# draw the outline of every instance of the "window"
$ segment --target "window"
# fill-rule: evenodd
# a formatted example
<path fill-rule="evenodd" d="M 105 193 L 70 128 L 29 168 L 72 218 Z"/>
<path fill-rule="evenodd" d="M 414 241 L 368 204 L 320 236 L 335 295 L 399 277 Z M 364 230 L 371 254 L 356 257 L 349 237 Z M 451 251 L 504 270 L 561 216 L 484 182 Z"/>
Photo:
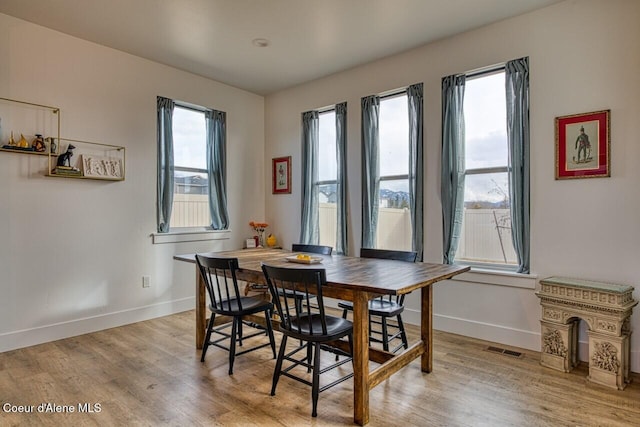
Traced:
<path fill-rule="evenodd" d="M 174 180 L 174 190 L 171 220 L 171 228 L 198 227 L 209 227 L 211 223 L 211 217 L 208 204 L 209 187 L 206 160 L 206 133 L 205 112 L 176 105 L 174 109 L 173 118 Z"/>
<path fill-rule="evenodd" d="M 313 110 L 302 113 L 302 206 L 300 244 L 320 244 L 333 247 L 333 253 L 342 255 L 347 253 L 346 216 L 346 125 L 347 103 L 343 102 L 321 111 Z"/>
<path fill-rule="evenodd" d="M 471 263 L 511 266 L 517 266 L 517 256 L 512 243 L 509 186 L 509 168 L 506 109 L 505 82 L 504 68 L 477 76 L 467 76 L 464 94 L 465 154 L 465 175 L 464 212 L 458 249 L 456 253 L 456 261 Z"/>
<path fill-rule="evenodd" d="M 225 112 L 175 102 L 171 99 L 157 96 L 158 139 L 157 224 L 157 233 L 167 233 L 174 229 L 207 228 L 217 230 L 228 230 L 229 226 L 226 193 L 226 161 L 225 157 L 226 135 L 226 116 Z"/>
<path fill-rule="evenodd" d="M 318 176 L 318 180 L 315 184 L 318 188 L 319 228 L 319 244 L 336 248 L 337 207 L 337 182 L 336 129 L 336 118 L 335 109 L 330 110 L 319 113 Z"/>
<path fill-rule="evenodd" d="M 412 232 L 409 193 L 409 123 L 408 102 L 406 92 L 380 98 L 379 131 L 379 158 L 380 168 L 379 205 L 377 229 L 376 233 L 377 239 L 376 247 L 382 249 L 403 250 L 412 251 Z"/>

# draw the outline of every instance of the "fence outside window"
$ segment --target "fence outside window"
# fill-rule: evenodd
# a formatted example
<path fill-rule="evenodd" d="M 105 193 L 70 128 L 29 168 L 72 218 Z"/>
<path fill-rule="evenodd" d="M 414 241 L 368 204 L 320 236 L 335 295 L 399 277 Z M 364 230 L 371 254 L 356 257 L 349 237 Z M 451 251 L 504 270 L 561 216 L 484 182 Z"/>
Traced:
<path fill-rule="evenodd" d="M 463 261 L 493 263 L 513 265 L 517 264 L 517 257 L 513 248 L 511 237 L 510 214 L 508 209 L 465 209 L 465 218 L 456 258 Z M 377 247 L 398 250 L 411 250 L 411 222 L 409 208 L 379 208 L 379 224 L 377 236 Z M 175 194 L 171 222 L 172 227 L 185 227 L 191 224 L 209 221 L 208 202 L 207 195 L 191 194 Z M 324 245 L 335 246 L 337 215 L 336 203 L 319 203 L 320 244 Z"/>

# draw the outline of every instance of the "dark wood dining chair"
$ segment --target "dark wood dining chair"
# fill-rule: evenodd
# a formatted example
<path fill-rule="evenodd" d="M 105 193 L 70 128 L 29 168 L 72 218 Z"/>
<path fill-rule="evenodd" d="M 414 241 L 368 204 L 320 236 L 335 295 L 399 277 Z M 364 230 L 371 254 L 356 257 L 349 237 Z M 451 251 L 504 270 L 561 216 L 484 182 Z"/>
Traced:
<path fill-rule="evenodd" d="M 401 343 L 391 351 L 394 353 L 403 348 L 408 349 L 408 342 L 403 321 L 401 315 L 404 310 L 404 301 L 405 295 L 388 295 L 386 296 L 381 296 L 369 302 L 370 342 L 374 342 L 381 343 L 385 351 L 389 351 L 389 346 L 392 341 L 396 339 L 400 339 Z M 409 262 L 415 262 L 417 258 L 417 252 L 411 251 L 402 251 L 366 248 L 361 248 L 360 253 L 360 257 L 365 258 L 385 259 Z M 346 319 L 348 311 L 353 311 L 353 303 L 349 301 L 339 301 L 338 306 L 343 309 L 342 317 Z M 395 317 L 395 323 L 387 320 Z M 373 325 L 379 326 L 379 329 L 374 329 Z"/>
<path fill-rule="evenodd" d="M 273 376 L 271 395 L 274 397 L 279 378 L 283 375 L 312 387 L 312 416 L 316 418 L 319 393 L 324 391 L 352 377 L 353 371 L 333 381 L 320 387 L 320 375 L 352 360 L 353 342 L 353 326 L 350 320 L 326 314 L 321 290 L 326 284 L 325 270 L 314 268 L 287 268 L 271 266 L 263 264 L 262 269 L 281 321 L 279 328 L 283 335 Z M 325 343 L 341 339 L 348 336 L 351 352 L 347 353 L 336 349 L 332 352 L 339 351 L 345 358 L 328 366 L 320 367 L 321 349 Z M 301 342 L 295 348 L 287 350 L 287 340 L 289 336 Z M 305 304 L 299 304 L 294 293 L 304 296 Z M 307 376 L 303 376 L 301 369 L 294 370 L 297 366 L 306 367 Z M 310 297 L 315 294 L 317 303 L 312 306 L 309 302 Z M 312 381 L 307 380 L 311 371 Z M 286 360 L 288 366 L 282 367 Z M 306 354 L 299 353 L 306 349 Z"/>
<path fill-rule="evenodd" d="M 333 247 L 329 246 L 322 245 L 302 244 L 292 244 L 292 252 L 302 252 L 319 254 L 326 255 L 331 255 Z"/>
<path fill-rule="evenodd" d="M 324 245 L 302 244 L 292 244 L 292 252 L 299 252 L 316 254 L 327 255 L 331 255 L 333 247 Z M 304 296 L 296 294 L 298 303 L 301 304 L 304 299 Z"/>
<path fill-rule="evenodd" d="M 210 300 L 209 308 L 211 312 L 203 345 L 201 357 L 201 362 L 204 362 L 207 349 L 211 345 L 221 348 L 229 352 L 229 375 L 233 375 L 233 368 L 235 357 L 270 345 L 275 359 L 276 355 L 276 346 L 271 321 L 271 315 L 273 311 L 273 303 L 260 297 L 253 297 L 241 296 L 236 277 L 238 258 L 219 258 L 209 257 L 196 254 L 196 262 L 204 283 Z M 268 342 L 255 345 L 251 348 L 236 352 L 236 343 L 242 346 L 244 340 L 260 335 L 266 334 L 270 338 Z M 266 329 L 253 322 L 243 321 L 243 316 L 264 312 Z M 217 327 L 213 326 L 216 315 L 232 317 L 232 322 Z M 260 330 L 243 337 L 243 324 Z M 231 326 L 230 334 L 224 330 Z M 227 347 L 222 342 L 227 340 L 229 341 Z M 217 339 L 212 339 L 213 333 Z"/>

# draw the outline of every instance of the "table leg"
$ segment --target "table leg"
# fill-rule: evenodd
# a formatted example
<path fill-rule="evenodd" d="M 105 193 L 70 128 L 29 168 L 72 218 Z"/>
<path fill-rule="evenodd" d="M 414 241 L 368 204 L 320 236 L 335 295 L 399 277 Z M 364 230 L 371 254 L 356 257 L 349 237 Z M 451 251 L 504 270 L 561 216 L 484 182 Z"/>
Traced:
<path fill-rule="evenodd" d="M 353 328 L 354 326 L 353 341 L 354 399 L 354 423 L 361 425 L 366 425 L 369 421 L 369 320 L 368 297 L 367 293 L 356 292 L 354 296 L 353 307 Z"/>
<path fill-rule="evenodd" d="M 432 286 L 426 286 L 421 289 L 421 339 L 425 350 L 421 356 L 421 371 L 428 373 L 432 372 L 433 358 L 432 350 L 433 346 L 433 338 L 432 303 Z"/>
<path fill-rule="evenodd" d="M 196 317 L 195 326 L 196 328 L 195 333 L 196 349 L 202 349 L 206 328 L 206 309 L 205 305 L 206 301 L 205 288 L 205 284 L 201 276 L 197 264 L 196 267 Z"/>

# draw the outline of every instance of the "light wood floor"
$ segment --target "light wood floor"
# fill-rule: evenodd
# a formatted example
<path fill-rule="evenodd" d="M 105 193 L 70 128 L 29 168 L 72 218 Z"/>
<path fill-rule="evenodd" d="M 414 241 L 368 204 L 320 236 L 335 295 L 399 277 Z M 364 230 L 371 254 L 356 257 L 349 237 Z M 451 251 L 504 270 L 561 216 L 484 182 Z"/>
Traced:
<path fill-rule="evenodd" d="M 175 426 L 196 425 L 254 426 L 346 425 L 352 424 L 353 404 L 351 379 L 321 394 L 317 419 L 311 419 L 310 388 L 287 378 L 281 378 L 275 397 L 269 396 L 274 363 L 269 347 L 236 358 L 233 376 L 227 376 L 227 353 L 211 347 L 204 364 L 199 362 L 199 353 L 193 345 L 194 311 L 0 354 L 0 425 L 148 426 L 169 425 Z M 490 343 L 436 331 L 434 342 L 434 371 L 430 374 L 421 373 L 419 361 L 415 361 L 371 392 L 371 426 L 630 426 L 640 424 L 640 377 L 635 373 L 633 382 L 622 392 L 587 383 L 587 366 L 581 366 L 568 375 L 539 366 L 539 353 L 524 350 L 521 359 L 485 351 Z M 6 413 L 6 403 L 13 405 L 37 405 L 46 403 L 75 407 L 75 413 Z M 78 414 L 78 404 L 100 404 L 100 412 Z"/>

